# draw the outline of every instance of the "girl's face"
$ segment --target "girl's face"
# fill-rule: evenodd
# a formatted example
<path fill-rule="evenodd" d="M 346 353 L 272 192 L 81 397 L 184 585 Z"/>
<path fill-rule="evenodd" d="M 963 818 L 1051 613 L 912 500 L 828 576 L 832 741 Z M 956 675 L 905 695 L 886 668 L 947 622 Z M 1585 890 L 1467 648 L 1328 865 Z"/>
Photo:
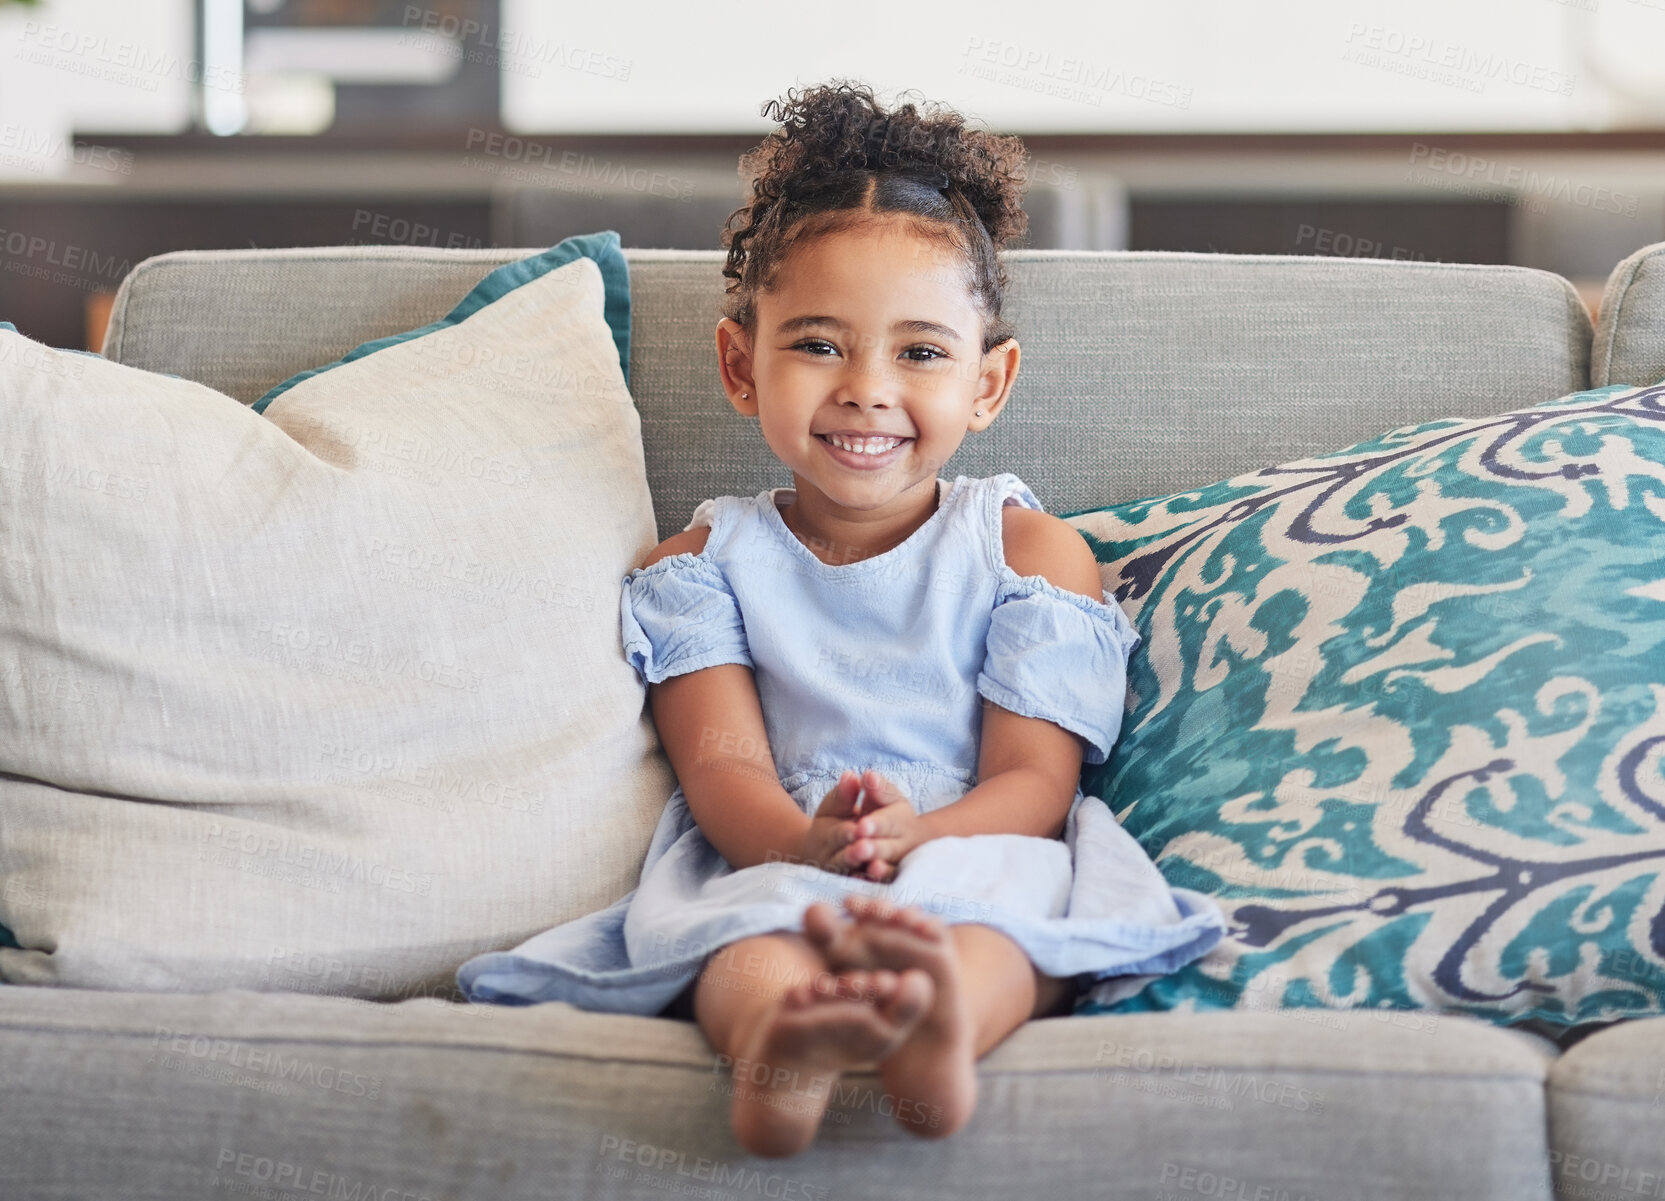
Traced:
<path fill-rule="evenodd" d="M 725 385 L 736 410 L 759 417 L 761 432 L 774 454 L 793 471 L 800 499 L 825 512 L 859 510 L 874 516 L 935 504 L 935 479 L 970 430 L 982 430 L 993 421 L 1015 378 L 1019 354 L 1015 340 L 981 353 L 982 324 L 968 291 L 968 267 L 948 246 L 919 237 L 902 220 L 888 220 L 820 237 L 796 249 L 780 268 L 774 288 L 757 296 L 751 333 L 726 318 L 716 332 Z M 827 435 L 884 435 L 902 440 L 892 448 L 868 455 L 838 448 Z"/>

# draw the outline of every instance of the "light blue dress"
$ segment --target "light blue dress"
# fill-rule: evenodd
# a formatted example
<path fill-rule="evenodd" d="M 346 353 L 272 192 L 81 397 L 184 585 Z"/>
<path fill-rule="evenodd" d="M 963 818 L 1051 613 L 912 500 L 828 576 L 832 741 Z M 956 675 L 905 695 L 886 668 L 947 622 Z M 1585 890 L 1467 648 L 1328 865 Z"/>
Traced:
<path fill-rule="evenodd" d="M 898 785 L 921 813 L 951 804 L 976 784 L 982 698 L 1013 712 L 1046 719 L 1085 738 L 1087 763 L 1104 763 L 1123 719 L 1126 659 L 1140 639 L 1119 608 L 1014 572 L 1004 561 L 1002 506 L 1042 507 L 1022 481 L 1006 472 L 983 480 L 957 476 L 930 518 L 902 544 L 878 556 L 845 564 L 825 564 L 786 526 L 773 491 L 702 501 L 686 528 L 711 527 L 702 553 L 671 555 L 625 576 L 621 602 L 623 651 L 646 683 L 728 662 L 752 666 L 780 784 L 811 815 L 845 770 L 875 769 Z M 939 838 L 914 849 L 887 884 L 780 860 L 735 871 L 703 837 L 678 786 L 650 842 L 638 887 L 609 907 L 538 934 L 511 950 L 475 956 L 458 969 L 458 986 L 470 1000 L 509 1004 L 565 1001 L 588 1010 L 657 1015 L 697 978 L 710 954 L 737 940 L 769 932 L 800 931 L 808 904 L 862 891 L 936 913 L 949 923 L 978 922 L 1007 933 L 1042 972 L 1086 986 L 1107 976 L 1168 974 L 1208 951 L 1225 932 L 1219 907 L 1203 894 L 1170 886 L 1101 800 L 1076 792 L 1061 840 L 1011 834 Z"/>

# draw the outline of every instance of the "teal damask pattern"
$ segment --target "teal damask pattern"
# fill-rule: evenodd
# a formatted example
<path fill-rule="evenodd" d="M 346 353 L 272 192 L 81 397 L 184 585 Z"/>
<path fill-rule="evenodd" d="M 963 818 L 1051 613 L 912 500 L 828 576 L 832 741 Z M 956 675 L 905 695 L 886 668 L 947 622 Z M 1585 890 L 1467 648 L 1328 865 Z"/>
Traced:
<path fill-rule="evenodd" d="M 1111 590 L 1145 638 L 1130 667 L 1128 716 L 1110 760 L 1083 773 L 1083 790 L 1103 798 L 1174 884 L 1213 894 L 1227 912 L 1229 935 L 1206 957 L 1129 995 L 1128 982 L 1102 982 L 1079 1013 L 1240 1008 L 1443 1009 L 1506 1024 L 1532 1019 L 1565 1024 L 1665 1013 L 1665 388 L 1602 388 L 1489 419 L 1438 421 L 1391 432 L 1342 452 L 1253 473 L 1200 490 L 1067 515 L 1093 546 Z"/>

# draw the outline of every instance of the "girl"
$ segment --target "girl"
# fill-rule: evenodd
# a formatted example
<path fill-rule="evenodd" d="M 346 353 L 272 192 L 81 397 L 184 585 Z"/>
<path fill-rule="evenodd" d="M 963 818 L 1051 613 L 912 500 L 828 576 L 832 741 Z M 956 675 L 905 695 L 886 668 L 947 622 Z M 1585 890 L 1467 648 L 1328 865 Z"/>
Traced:
<path fill-rule="evenodd" d="M 609 908 L 463 965 L 458 983 L 470 999 L 521 1004 L 561 999 L 588 1009 L 693 1017 L 732 1070 L 731 1122 L 739 1144 L 759 1156 L 795 1155 L 812 1141 L 841 1073 L 875 1063 L 896 1119 L 913 1134 L 945 1137 L 967 1122 L 976 1104 L 975 1062 L 1028 1018 L 1069 1012 L 1078 987 L 1107 976 L 1169 973 L 1207 951 L 1224 933 L 1220 910 L 1198 893 L 1171 888 L 1102 802 L 1079 791 L 1081 762 L 1104 763 L 1121 725 L 1127 658 L 1139 637 L 1103 592 L 1095 556 L 1075 528 L 1048 514 L 1016 475 L 937 477 L 967 434 L 986 430 L 1004 407 L 1019 365 L 1019 347 L 1002 315 L 1001 244 L 1023 232 L 1021 142 L 972 130 L 953 112 L 883 111 L 868 88 L 840 82 L 764 106 L 781 127 L 741 161 L 753 194 L 726 227 L 728 300 L 715 335 L 723 389 L 793 475 L 794 487 L 706 501 L 626 579 L 621 602 L 624 653 L 648 685 L 653 720 L 679 781 L 651 842 L 638 888 Z"/>

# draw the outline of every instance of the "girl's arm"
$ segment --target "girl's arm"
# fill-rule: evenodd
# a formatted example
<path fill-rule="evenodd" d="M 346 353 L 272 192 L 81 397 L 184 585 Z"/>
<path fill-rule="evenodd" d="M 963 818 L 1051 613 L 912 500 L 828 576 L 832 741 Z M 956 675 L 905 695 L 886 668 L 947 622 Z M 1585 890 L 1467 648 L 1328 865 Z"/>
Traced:
<path fill-rule="evenodd" d="M 754 674 L 745 664 L 727 663 L 681 674 L 648 686 L 648 699 L 656 729 L 697 824 L 710 843 L 737 870 L 773 859 L 798 857 L 813 819 L 802 812 L 780 783 L 769 746 Z M 711 530 L 706 526 L 675 533 L 652 550 L 640 565 L 645 568 L 675 553 L 702 554 Z"/>
<path fill-rule="evenodd" d="M 737 870 L 775 859 L 793 859 L 800 855 L 812 821 L 781 786 L 771 754 L 752 668 L 730 662 L 689 672 L 649 686 L 648 696 L 654 722 L 692 814 L 709 843 Z"/>
<path fill-rule="evenodd" d="M 977 784 L 956 801 L 919 817 L 927 838 L 993 833 L 1010 833 L 1052 838 L 1060 835 L 1078 783 L 1085 744 L 1080 737 L 1047 720 L 1018 715 L 985 700 Z"/>
<path fill-rule="evenodd" d="M 1086 743 L 1081 737 L 1050 721 L 1016 714 L 984 699 L 977 784 L 955 802 L 918 816 L 900 815 L 896 829 L 882 817 L 875 817 L 874 856 L 884 861 L 879 878 L 890 879 L 898 862 L 917 845 L 938 837 L 998 833 L 1012 833 L 1052 838 L 1060 835 L 1078 784 Z M 1020 576 L 1039 575 L 1055 585 L 1102 602 L 1105 598 L 1098 563 L 1077 529 L 1051 514 L 1010 505 L 1003 510 L 1003 539 L 1006 562 Z"/>
<path fill-rule="evenodd" d="M 701 833 L 736 871 L 776 860 L 817 865 L 832 871 L 855 870 L 847 843 L 855 839 L 841 782 L 810 818 L 783 787 L 771 752 L 755 675 L 744 663 L 720 663 L 648 685 L 648 702 L 661 743 Z M 700 555 L 711 533 L 707 525 L 671 535 L 652 549 L 640 565 L 645 568 L 672 555 Z"/>
<path fill-rule="evenodd" d="M 977 776 L 980 782 L 957 801 L 920 818 L 931 837 L 987 833 L 1017 833 L 1051 837 L 1059 836 L 1078 784 L 1086 742 L 1081 737 L 1050 721 L 1019 715 L 984 700 Z M 1102 602 L 1105 596 L 1097 561 L 1081 534 L 1064 520 L 1040 511 L 1013 505 L 1003 509 L 1003 545 L 1006 562 L 1019 576 L 1039 575 L 1054 585 Z"/>

